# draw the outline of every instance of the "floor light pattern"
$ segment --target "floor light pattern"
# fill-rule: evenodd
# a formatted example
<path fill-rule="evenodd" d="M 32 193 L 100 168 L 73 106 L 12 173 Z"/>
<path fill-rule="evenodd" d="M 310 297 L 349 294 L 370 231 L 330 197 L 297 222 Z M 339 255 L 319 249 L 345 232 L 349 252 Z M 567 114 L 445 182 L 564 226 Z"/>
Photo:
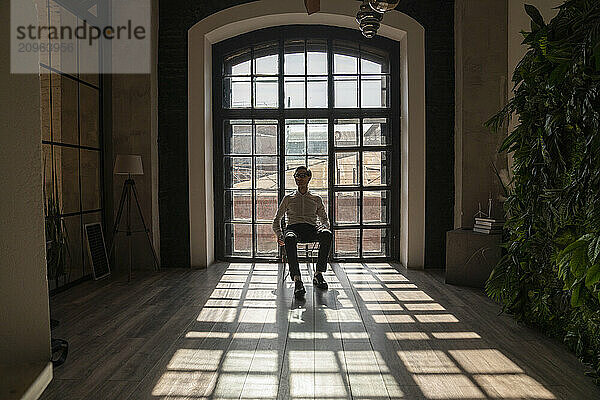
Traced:
<path fill-rule="evenodd" d="M 525 368 L 498 349 L 454 315 L 452 302 L 435 301 L 436 294 L 422 291 L 393 265 L 385 263 L 333 264 L 326 276 L 331 288 L 325 292 L 314 289 L 308 282 L 306 301 L 295 300 L 292 295 L 292 282 L 282 280 L 282 272 L 277 264 L 232 264 L 228 265 L 211 295 L 168 357 L 152 391 L 153 399 L 332 399 L 553 399 L 557 398 L 551 390 L 528 373 Z M 301 273 L 306 277 L 313 273 L 303 264 Z"/>

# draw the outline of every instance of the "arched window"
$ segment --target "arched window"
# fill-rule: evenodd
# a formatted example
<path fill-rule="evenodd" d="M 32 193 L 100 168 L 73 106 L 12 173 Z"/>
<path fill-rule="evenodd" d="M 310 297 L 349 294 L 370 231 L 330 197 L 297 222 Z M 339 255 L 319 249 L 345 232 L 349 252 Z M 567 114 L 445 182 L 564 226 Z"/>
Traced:
<path fill-rule="evenodd" d="M 296 189 L 293 174 L 296 167 L 306 164 L 314 173 L 308 189 L 323 197 L 334 232 L 333 258 L 339 260 L 356 259 L 383 260 L 398 259 L 397 237 L 399 230 L 400 175 L 399 128 L 399 47 L 397 42 L 385 38 L 365 39 L 357 31 L 321 26 L 286 26 L 256 31 L 213 45 L 213 114 L 215 158 L 215 207 L 216 257 L 222 260 L 248 259 L 257 260 L 274 260 L 278 255 L 278 247 L 270 225 L 283 195 Z"/>

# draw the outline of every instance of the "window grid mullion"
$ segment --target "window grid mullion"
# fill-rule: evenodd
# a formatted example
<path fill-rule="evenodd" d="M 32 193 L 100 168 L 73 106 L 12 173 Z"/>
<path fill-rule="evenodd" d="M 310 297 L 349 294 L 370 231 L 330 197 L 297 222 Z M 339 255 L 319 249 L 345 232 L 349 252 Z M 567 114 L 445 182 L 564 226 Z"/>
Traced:
<path fill-rule="evenodd" d="M 284 87 L 284 41 L 282 37 L 279 38 L 279 47 L 278 52 L 279 56 L 278 73 L 278 86 L 279 100 L 278 119 L 278 125 L 277 129 L 278 135 L 278 145 L 277 153 L 279 157 L 279 162 L 278 171 L 280 182 L 278 189 L 278 206 L 281 202 L 285 194 L 286 179 L 285 172 L 286 153 L 285 144 L 285 123 L 284 104 L 285 100 Z M 281 256 L 283 249 L 277 243 L 278 256 Z"/>
<path fill-rule="evenodd" d="M 363 118 L 360 118 L 359 123 L 359 130 L 358 134 L 359 138 L 358 165 L 358 173 L 359 193 L 358 197 L 359 219 L 359 224 L 362 228 L 363 223 L 363 213 L 362 200 L 364 191 L 363 172 L 364 165 L 363 164 L 364 149 L 363 146 Z M 359 258 L 362 258 L 363 254 L 362 244 L 363 242 L 363 229 L 361 228 L 359 231 Z M 359 69 L 360 67 L 360 61 L 359 63 Z"/>
<path fill-rule="evenodd" d="M 252 248 L 251 252 L 253 259 L 256 255 L 257 242 L 255 233 L 256 227 L 256 220 L 255 209 L 257 198 L 255 189 L 257 184 L 255 171 L 257 167 L 256 166 L 256 161 L 254 149 L 254 144 L 256 132 L 256 127 L 255 120 L 252 120 L 251 131 L 251 151 L 250 155 L 251 163 L 251 226 L 251 238 Z"/>
<path fill-rule="evenodd" d="M 254 104 L 254 46 L 250 47 L 250 95 L 251 99 L 250 104 L 250 111 L 251 119 L 253 118 Z M 232 97 L 231 105 L 233 105 L 233 99 Z"/>
<path fill-rule="evenodd" d="M 308 119 L 304 119 L 304 145 L 305 147 L 304 152 L 304 156 L 305 160 L 304 164 L 308 169 Z"/>
<path fill-rule="evenodd" d="M 307 55 L 307 45 L 308 41 L 304 39 L 304 84 L 305 82 L 304 89 L 304 102 L 305 100 L 304 108 L 308 110 L 308 88 L 307 90 L 308 82 L 308 77 L 307 66 L 308 62 Z"/>
<path fill-rule="evenodd" d="M 328 121 L 329 128 L 328 163 L 328 177 L 330 184 L 328 190 L 329 201 L 328 202 L 329 216 L 333 237 L 332 252 L 335 256 L 336 249 L 335 240 L 336 231 L 335 233 L 336 220 L 337 216 L 335 212 L 335 193 L 334 189 L 335 183 L 335 159 L 333 123 L 334 90 L 333 85 L 333 57 L 332 52 L 333 46 L 333 42 L 331 38 L 327 38 L 326 44 L 327 64 L 327 105 L 329 114 Z"/>
<path fill-rule="evenodd" d="M 362 111 L 362 92 L 361 67 L 361 45 L 359 42 L 358 46 L 357 73 L 358 71 L 357 78 L 358 97 L 357 100 L 357 108 Z M 359 140 L 359 143 L 362 144 L 362 141 Z M 361 127 L 362 125 L 362 117 L 361 119 Z"/>

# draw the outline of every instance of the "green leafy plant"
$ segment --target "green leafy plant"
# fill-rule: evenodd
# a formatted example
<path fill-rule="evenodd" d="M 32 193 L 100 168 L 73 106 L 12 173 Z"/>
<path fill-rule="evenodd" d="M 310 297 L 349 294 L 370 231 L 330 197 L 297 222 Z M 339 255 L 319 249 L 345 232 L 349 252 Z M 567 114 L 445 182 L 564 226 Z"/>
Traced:
<path fill-rule="evenodd" d="M 46 168 L 44 168 L 43 186 L 44 200 L 45 229 L 46 245 L 47 275 L 49 280 L 54 280 L 57 288 L 61 277 L 67 282 L 69 281 L 68 272 L 68 262 L 71 256 L 69 248 L 68 235 L 59 202 L 57 181 L 56 176 L 55 169 L 53 166 L 52 171 L 51 189 L 48 194 L 46 187 Z M 44 159 L 44 165 L 46 165 L 46 159 Z"/>
<path fill-rule="evenodd" d="M 528 50 L 513 72 L 514 98 L 496 115 L 485 124 L 496 132 L 514 115 L 518 116 L 518 123 L 505 139 L 498 151 L 513 154 L 512 180 L 503 206 L 507 215 L 505 254 L 493 271 L 486 285 L 488 295 L 503 305 L 503 310 L 511 313 L 519 320 L 538 327 L 548 334 L 561 338 L 583 360 L 600 374 L 600 3 L 596 0 L 569 0 L 559 7 L 558 15 L 547 24 L 534 6 L 524 5 L 531 20 L 531 31 L 522 33 Z"/>

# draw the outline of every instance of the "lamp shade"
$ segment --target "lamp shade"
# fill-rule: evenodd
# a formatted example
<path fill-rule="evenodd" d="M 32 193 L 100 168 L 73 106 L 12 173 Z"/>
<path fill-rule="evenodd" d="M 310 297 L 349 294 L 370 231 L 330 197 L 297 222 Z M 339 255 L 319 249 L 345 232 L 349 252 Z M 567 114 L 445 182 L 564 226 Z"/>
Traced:
<path fill-rule="evenodd" d="M 117 155 L 114 168 L 114 174 L 135 175 L 143 175 L 142 159 L 140 155 Z"/>

